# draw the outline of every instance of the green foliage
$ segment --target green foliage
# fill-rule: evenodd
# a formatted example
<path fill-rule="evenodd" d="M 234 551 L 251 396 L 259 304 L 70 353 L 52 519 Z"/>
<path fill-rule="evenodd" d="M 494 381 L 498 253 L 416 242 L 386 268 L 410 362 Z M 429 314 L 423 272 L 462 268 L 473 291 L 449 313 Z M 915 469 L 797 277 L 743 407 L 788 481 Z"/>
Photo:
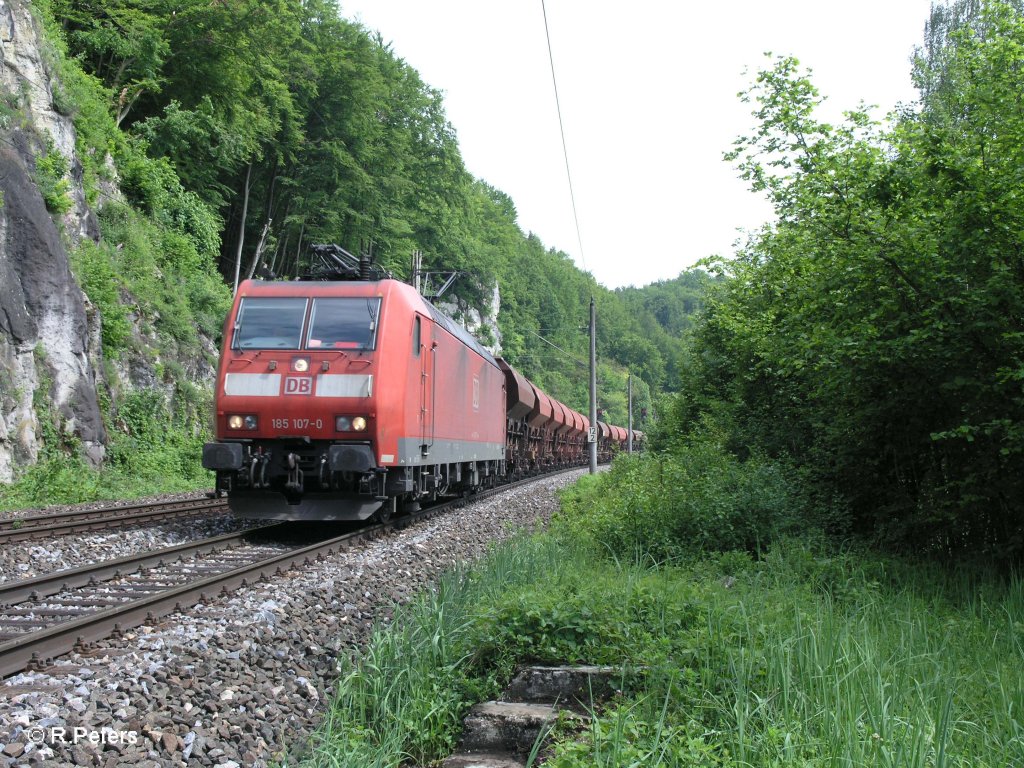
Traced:
<path fill-rule="evenodd" d="M 592 718 L 581 740 L 561 739 L 553 749 L 554 754 L 543 764 L 552 768 L 617 768 L 621 766 L 676 766 L 688 768 L 710 768 L 730 763 L 721 756 L 722 750 L 713 741 L 711 734 L 702 733 L 696 723 L 686 724 L 667 721 L 666 707 L 661 707 L 647 695 L 627 704 L 615 705 L 600 715 Z"/>
<path fill-rule="evenodd" d="M 395 765 L 405 758 L 424 764 L 449 752 L 464 707 L 495 694 L 517 665 L 533 662 L 611 663 L 624 668 L 619 691 L 609 702 L 593 707 L 586 727 L 557 725 L 544 759 L 555 766 L 782 766 L 880 765 L 917 768 L 1017 765 L 1021 762 L 1019 633 L 1024 621 L 1024 585 L 1021 581 L 874 554 L 867 550 L 784 540 L 765 547 L 757 558 L 744 551 L 701 554 L 666 567 L 627 558 L 614 562 L 561 537 L 547 535 L 503 545 L 467 573 L 454 575 L 410 608 L 399 611 L 391 628 L 378 634 L 357 661 L 345 661 L 339 691 L 306 765 Z"/>
<path fill-rule="evenodd" d="M 212 271 L 220 245 L 220 221 L 195 193 L 184 189 L 167 158 L 148 159 L 145 145 L 121 133 L 108 110 L 111 89 L 131 81 L 140 92 L 152 88 L 157 78 L 154 68 L 167 50 L 158 43 L 156 16 L 164 12 L 156 7 L 106 5 L 102 8 L 56 0 L 37 4 L 52 48 L 48 53 L 57 72 L 56 87 L 64 104 L 61 110 L 75 119 L 77 154 L 83 164 L 87 202 L 97 204 L 99 181 L 112 177 L 107 158 L 114 158 L 127 199 L 141 210 L 141 215 L 112 201 L 104 204 L 101 214 L 104 241 L 98 244 L 84 243 L 73 259 L 86 292 L 102 311 L 106 354 L 115 358 L 128 343 L 127 310 L 119 305 L 126 297 L 135 296 L 143 313 L 175 344 L 194 343 L 196 323 L 191 315 L 199 316 L 199 327 L 212 339 L 218 335 L 228 296 Z M 66 159 L 52 149 L 37 161 L 37 176 L 49 208 L 55 212 L 68 211 Z M 90 74 L 81 68 L 96 61 L 98 71 Z M 65 51 L 68 47 L 82 58 L 70 59 Z M 102 82 L 116 73 L 119 81 Z"/>
<path fill-rule="evenodd" d="M 101 326 L 101 338 L 105 355 L 113 359 L 128 345 L 132 331 L 128 308 L 121 300 L 121 283 L 109 254 L 100 246 L 86 239 L 71 255 L 72 269 L 82 289 L 99 311 Z"/>
<path fill-rule="evenodd" d="M 22 472 L 14 483 L 0 485 L 0 510 L 39 509 L 49 506 L 134 498 L 157 494 L 209 488 L 213 482 L 208 473 L 202 469 L 195 456 L 186 456 L 182 450 L 176 448 L 169 465 L 164 462 L 165 456 L 140 456 L 133 462 L 131 471 L 127 466 L 98 470 L 90 465 L 77 453 L 48 454 Z M 173 467 L 176 459 L 181 467 L 191 460 L 189 470 L 182 475 L 167 475 L 168 466 Z M 148 472 L 144 475 L 135 474 L 135 467 L 144 467 Z M 176 436 L 172 436 L 172 441 L 180 445 L 182 441 Z M 200 451 L 203 440 L 198 440 Z"/>
<path fill-rule="evenodd" d="M 45 456 L 24 471 L 13 484 L 0 485 L 0 509 L 35 509 L 51 504 L 81 503 L 108 498 L 122 498 L 122 493 L 110 487 L 104 487 L 98 473 L 88 467 L 82 459 L 75 455 L 61 453 Z"/>
<path fill-rule="evenodd" d="M 816 765 L 828 760 L 860 765 L 997 765 L 1019 762 L 1019 746 L 1005 737 L 1016 728 L 1013 717 L 978 723 L 977 714 L 1001 711 L 1010 702 L 1002 700 L 1015 684 L 1006 680 L 1006 653 L 1013 643 L 1001 611 L 1018 612 L 1019 584 L 1006 585 L 985 575 L 969 577 L 907 562 L 883 560 L 864 552 L 824 553 L 791 544 L 774 549 L 772 556 L 736 583 L 729 597 L 715 597 L 700 682 L 711 692 L 707 702 L 721 713 L 717 725 L 727 734 L 729 751 L 740 761 L 767 765 L 774 761 L 803 760 Z M 807 578 L 823 571 L 842 575 L 842 583 L 823 591 Z M 979 679 L 978 670 L 990 681 L 1002 678 L 995 690 Z M 978 594 L 993 602 L 983 608 Z"/>
<path fill-rule="evenodd" d="M 128 498 L 153 494 L 210 487 L 210 473 L 202 468 L 200 461 L 202 445 L 209 437 L 205 426 L 212 403 L 211 394 L 180 382 L 169 401 L 161 390 L 138 390 L 120 396 L 106 426 L 110 439 L 105 466 L 99 470 L 91 466 L 82 455 L 77 440 L 62 431 L 59 416 L 48 408 L 48 385 L 39 387 L 36 409 L 39 419 L 43 450 L 38 462 L 24 470 L 12 485 L 0 485 L 0 509 L 38 508 L 50 505 Z"/>
<path fill-rule="evenodd" d="M 672 453 L 617 457 L 610 472 L 584 479 L 564 494 L 564 509 L 553 523 L 555 532 L 617 557 L 633 558 L 638 552 L 661 562 L 697 552 L 740 549 L 755 551 L 775 537 L 807 523 L 806 501 L 795 476 L 782 463 L 756 458 L 741 462 L 709 441 L 700 442 Z"/>
<path fill-rule="evenodd" d="M 68 178 L 69 167 L 67 159 L 56 149 L 51 140 L 48 144 L 47 150 L 36 158 L 34 179 L 42 195 L 47 208 L 51 213 L 62 215 L 68 212 L 72 208 L 73 204 L 69 194 L 71 187 Z"/>
<path fill-rule="evenodd" d="M 976 574 L 971 576 L 913 562 L 880 558 L 861 550 L 840 552 L 783 541 L 759 561 L 727 555 L 697 561 L 663 573 L 665 591 L 682 586 L 701 595 L 697 615 L 683 641 L 685 649 L 646 677 L 645 688 L 597 713 L 583 737 L 567 736 L 553 747 L 555 766 L 642 764 L 668 766 L 828 765 L 961 766 L 1016 764 L 1022 751 L 1014 736 L 1021 724 L 1015 713 L 1020 679 L 1014 630 L 1005 617 L 1021 615 L 1021 584 Z"/>
<path fill-rule="evenodd" d="M 159 90 L 159 70 L 170 51 L 161 29 L 163 23 L 156 12 L 157 7 L 148 3 L 96 2 L 69 2 L 65 0 L 52 0 L 52 11 L 63 20 L 68 41 L 117 104 L 118 117 L 122 118 L 141 94 L 146 91 Z"/>
<path fill-rule="evenodd" d="M 1016 427 L 1024 418 L 1020 371 L 1024 353 L 1024 273 L 1018 258 L 1024 213 L 1016 189 L 1024 151 L 1024 123 L 1014 105 L 1021 95 L 1017 71 L 1024 62 L 1024 20 L 1009 4 L 985 2 L 917 66 L 919 82 L 930 82 L 922 112 L 897 115 L 883 128 L 861 110 L 850 111 L 841 125 L 829 125 L 814 117 L 820 96 L 792 58 L 778 59 L 745 94 L 760 125 L 729 154 L 753 189 L 764 192 L 776 207 L 778 221 L 755 237 L 734 261 L 708 265 L 726 280 L 711 291 L 695 335 L 696 349 L 684 368 L 685 390 L 670 411 L 681 441 L 713 425 L 730 451 L 792 458 L 823 498 L 835 497 L 848 516 L 835 524 L 895 547 L 1014 560 L 1024 549 L 1024 432 Z"/>
<path fill-rule="evenodd" d="M 200 351 L 197 330 L 212 339 L 217 339 L 230 302 L 229 291 L 216 274 L 211 274 L 210 253 L 200 251 L 197 245 L 202 244 L 202 232 L 185 232 L 144 217 L 126 206 L 108 202 L 99 218 L 104 239 L 100 246 L 113 272 L 135 302 L 134 308 L 143 324 L 143 331 L 149 326 L 158 333 L 163 346 L 170 351 Z M 117 356 L 123 345 L 104 350 L 108 356 Z"/>
<path fill-rule="evenodd" d="M 111 469 L 126 476 L 153 478 L 166 474 L 192 485 L 209 482 L 209 473 L 202 469 L 197 457 L 201 455 L 205 434 L 192 432 L 187 409 L 176 402 L 169 407 L 162 392 L 158 390 L 148 389 L 125 393 L 120 397 L 112 414 L 112 420 L 115 431 L 108 453 Z M 203 410 L 212 405 L 207 395 L 193 406 Z M 187 394 L 197 398 L 198 393 L 194 391 Z"/>
<path fill-rule="evenodd" d="M 474 643 L 476 665 L 509 669 L 526 661 L 553 664 L 572 663 L 644 665 L 654 661 L 650 655 L 654 648 L 665 654 L 690 627 L 697 617 L 695 592 L 684 588 L 665 590 L 662 575 L 633 564 L 609 568 L 588 566 L 576 558 L 576 571 L 563 566 L 552 572 L 550 581 L 521 587 L 495 599 L 482 615 L 476 630 L 480 638 Z"/>
<path fill-rule="evenodd" d="M 675 391 L 680 389 L 687 352 L 687 339 L 694 326 L 694 321 L 704 304 L 704 297 L 712 277 L 702 270 L 694 269 L 680 274 L 676 279 L 657 282 L 642 288 L 617 289 L 616 295 L 622 299 L 628 313 L 634 320 L 639 335 L 653 350 L 649 349 L 646 357 L 633 352 L 636 361 L 631 367 L 657 388 Z M 613 328 L 609 336 L 624 345 L 629 345 L 629 335 L 619 335 L 619 328 Z M 659 358 L 664 358 L 664 375 L 659 372 Z"/>
<path fill-rule="evenodd" d="M 65 434 L 62 428 L 60 413 L 53 409 L 51 400 L 53 385 L 52 372 L 47 366 L 47 355 L 42 343 L 38 343 L 32 352 L 39 378 L 36 388 L 32 394 L 33 409 L 37 416 L 38 435 L 42 443 L 42 457 L 44 461 L 54 460 L 58 462 L 74 452 L 77 444 L 73 436 Z"/>
<path fill-rule="evenodd" d="M 53 3 L 49 0 L 34 0 L 32 7 L 39 16 L 45 29 L 47 47 L 44 52 L 52 71 L 56 74 L 52 84 L 55 109 L 62 114 L 71 116 L 75 125 L 76 155 L 82 167 L 82 182 L 87 204 L 94 206 L 99 203 L 99 181 L 110 179 L 111 173 L 107 161 L 108 156 L 123 139 L 108 111 L 108 93 L 98 79 L 85 71 L 73 57 L 69 57 L 64 29 L 55 14 L 62 7 L 60 2 Z"/>

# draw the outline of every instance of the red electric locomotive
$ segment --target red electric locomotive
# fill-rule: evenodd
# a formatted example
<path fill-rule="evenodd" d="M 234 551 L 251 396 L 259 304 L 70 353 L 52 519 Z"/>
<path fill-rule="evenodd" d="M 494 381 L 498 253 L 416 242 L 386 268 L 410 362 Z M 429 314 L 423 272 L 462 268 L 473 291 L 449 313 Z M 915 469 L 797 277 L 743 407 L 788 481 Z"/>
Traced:
<path fill-rule="evenodd" d="M 398 503 L 483 486 L 505 472 L 505 379 L 494 358 L 467 332 L 428 303 L 409 285 L 390 279 L 345 281 L 243 282 L 226 325 L 216 393 L 216 442 L 204 445 L 203 466 L 217 472 L 217 489 L 227 493 L 231 509 L 250 518 L 349 520 L 391 516 Z"/>
<path fill-rule="evenodd" d="M 240 286 L 226 324 L 216 390 L 216 442 L 204 445 L 203 466 L 216 472 L 216 489 L 227 494 L 232 511 L 246 517 L 298 520 L 340 520 L 387 519 L 400 508 L 438 496 L 475 490 L 503 478 L 585 462 L 588 419 L 543 393 L 506 363 L 495 359 L 463 328 L 434 307 L 412 287 L 383 274 L 371 275 L 371 266 L 334 246 L 317 246 L 322 261 L 343 267 L 318 278 L 288 282 L 245 281 Z M 626 434 L 621 428 L 602 425 L 599 441 L 604 459 L 609 428 L 618 440 Z"/>

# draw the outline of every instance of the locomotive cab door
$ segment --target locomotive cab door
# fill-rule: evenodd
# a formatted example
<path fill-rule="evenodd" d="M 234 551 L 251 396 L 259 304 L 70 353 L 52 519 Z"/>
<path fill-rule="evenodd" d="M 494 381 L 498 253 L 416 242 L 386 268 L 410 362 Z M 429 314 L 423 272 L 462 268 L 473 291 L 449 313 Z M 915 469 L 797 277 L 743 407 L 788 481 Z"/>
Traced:
<path fill-rule="evenodd" d="M 433 338 L 433 323 L 426 317 L 417 313 L 414 318 L 413 339 L 413 353 L 418 358 L 420 374 L 419 401 L 420 452 L 423 457 L 428 456 L 434 441 L 435 419 L 435 344 Z"/>

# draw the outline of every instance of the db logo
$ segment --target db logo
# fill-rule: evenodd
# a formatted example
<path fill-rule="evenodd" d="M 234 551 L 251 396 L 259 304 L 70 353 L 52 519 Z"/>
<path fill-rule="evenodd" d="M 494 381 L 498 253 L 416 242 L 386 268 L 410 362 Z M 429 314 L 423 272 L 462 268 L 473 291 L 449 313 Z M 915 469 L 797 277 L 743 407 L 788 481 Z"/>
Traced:
<path fill-rule="evenodd" d="M 285 381 L 284 394 L 289 395 L 308 395 L 312 394 L 312 377 L 286 377 Z"/>

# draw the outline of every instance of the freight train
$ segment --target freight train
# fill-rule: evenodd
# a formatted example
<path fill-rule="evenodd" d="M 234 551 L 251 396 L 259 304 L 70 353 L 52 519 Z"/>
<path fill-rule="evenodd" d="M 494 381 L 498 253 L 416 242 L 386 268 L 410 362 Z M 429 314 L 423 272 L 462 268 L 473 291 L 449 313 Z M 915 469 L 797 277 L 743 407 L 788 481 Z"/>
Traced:
<path fill-rule="evenodd" d="M 589 419 L 540 390 L 505 361 L 492 355 L 470 334 L 412 288 L 332 245 L 318 252 L 330 269 L 297 281 L 248 280 L 241 284 L 226 322 L 215 392 L 215 441 L 204 445 L 202 465 L 216 472 L 216 491 L 227 495 L 231 511 L 246 517 L 289 520 L 382 520 L 439 497 L 470 493 L 516 477 L 587 462 Z M 599 421 L 594 432 L 602 460 L 627 443 L 626 429 Z"/>

